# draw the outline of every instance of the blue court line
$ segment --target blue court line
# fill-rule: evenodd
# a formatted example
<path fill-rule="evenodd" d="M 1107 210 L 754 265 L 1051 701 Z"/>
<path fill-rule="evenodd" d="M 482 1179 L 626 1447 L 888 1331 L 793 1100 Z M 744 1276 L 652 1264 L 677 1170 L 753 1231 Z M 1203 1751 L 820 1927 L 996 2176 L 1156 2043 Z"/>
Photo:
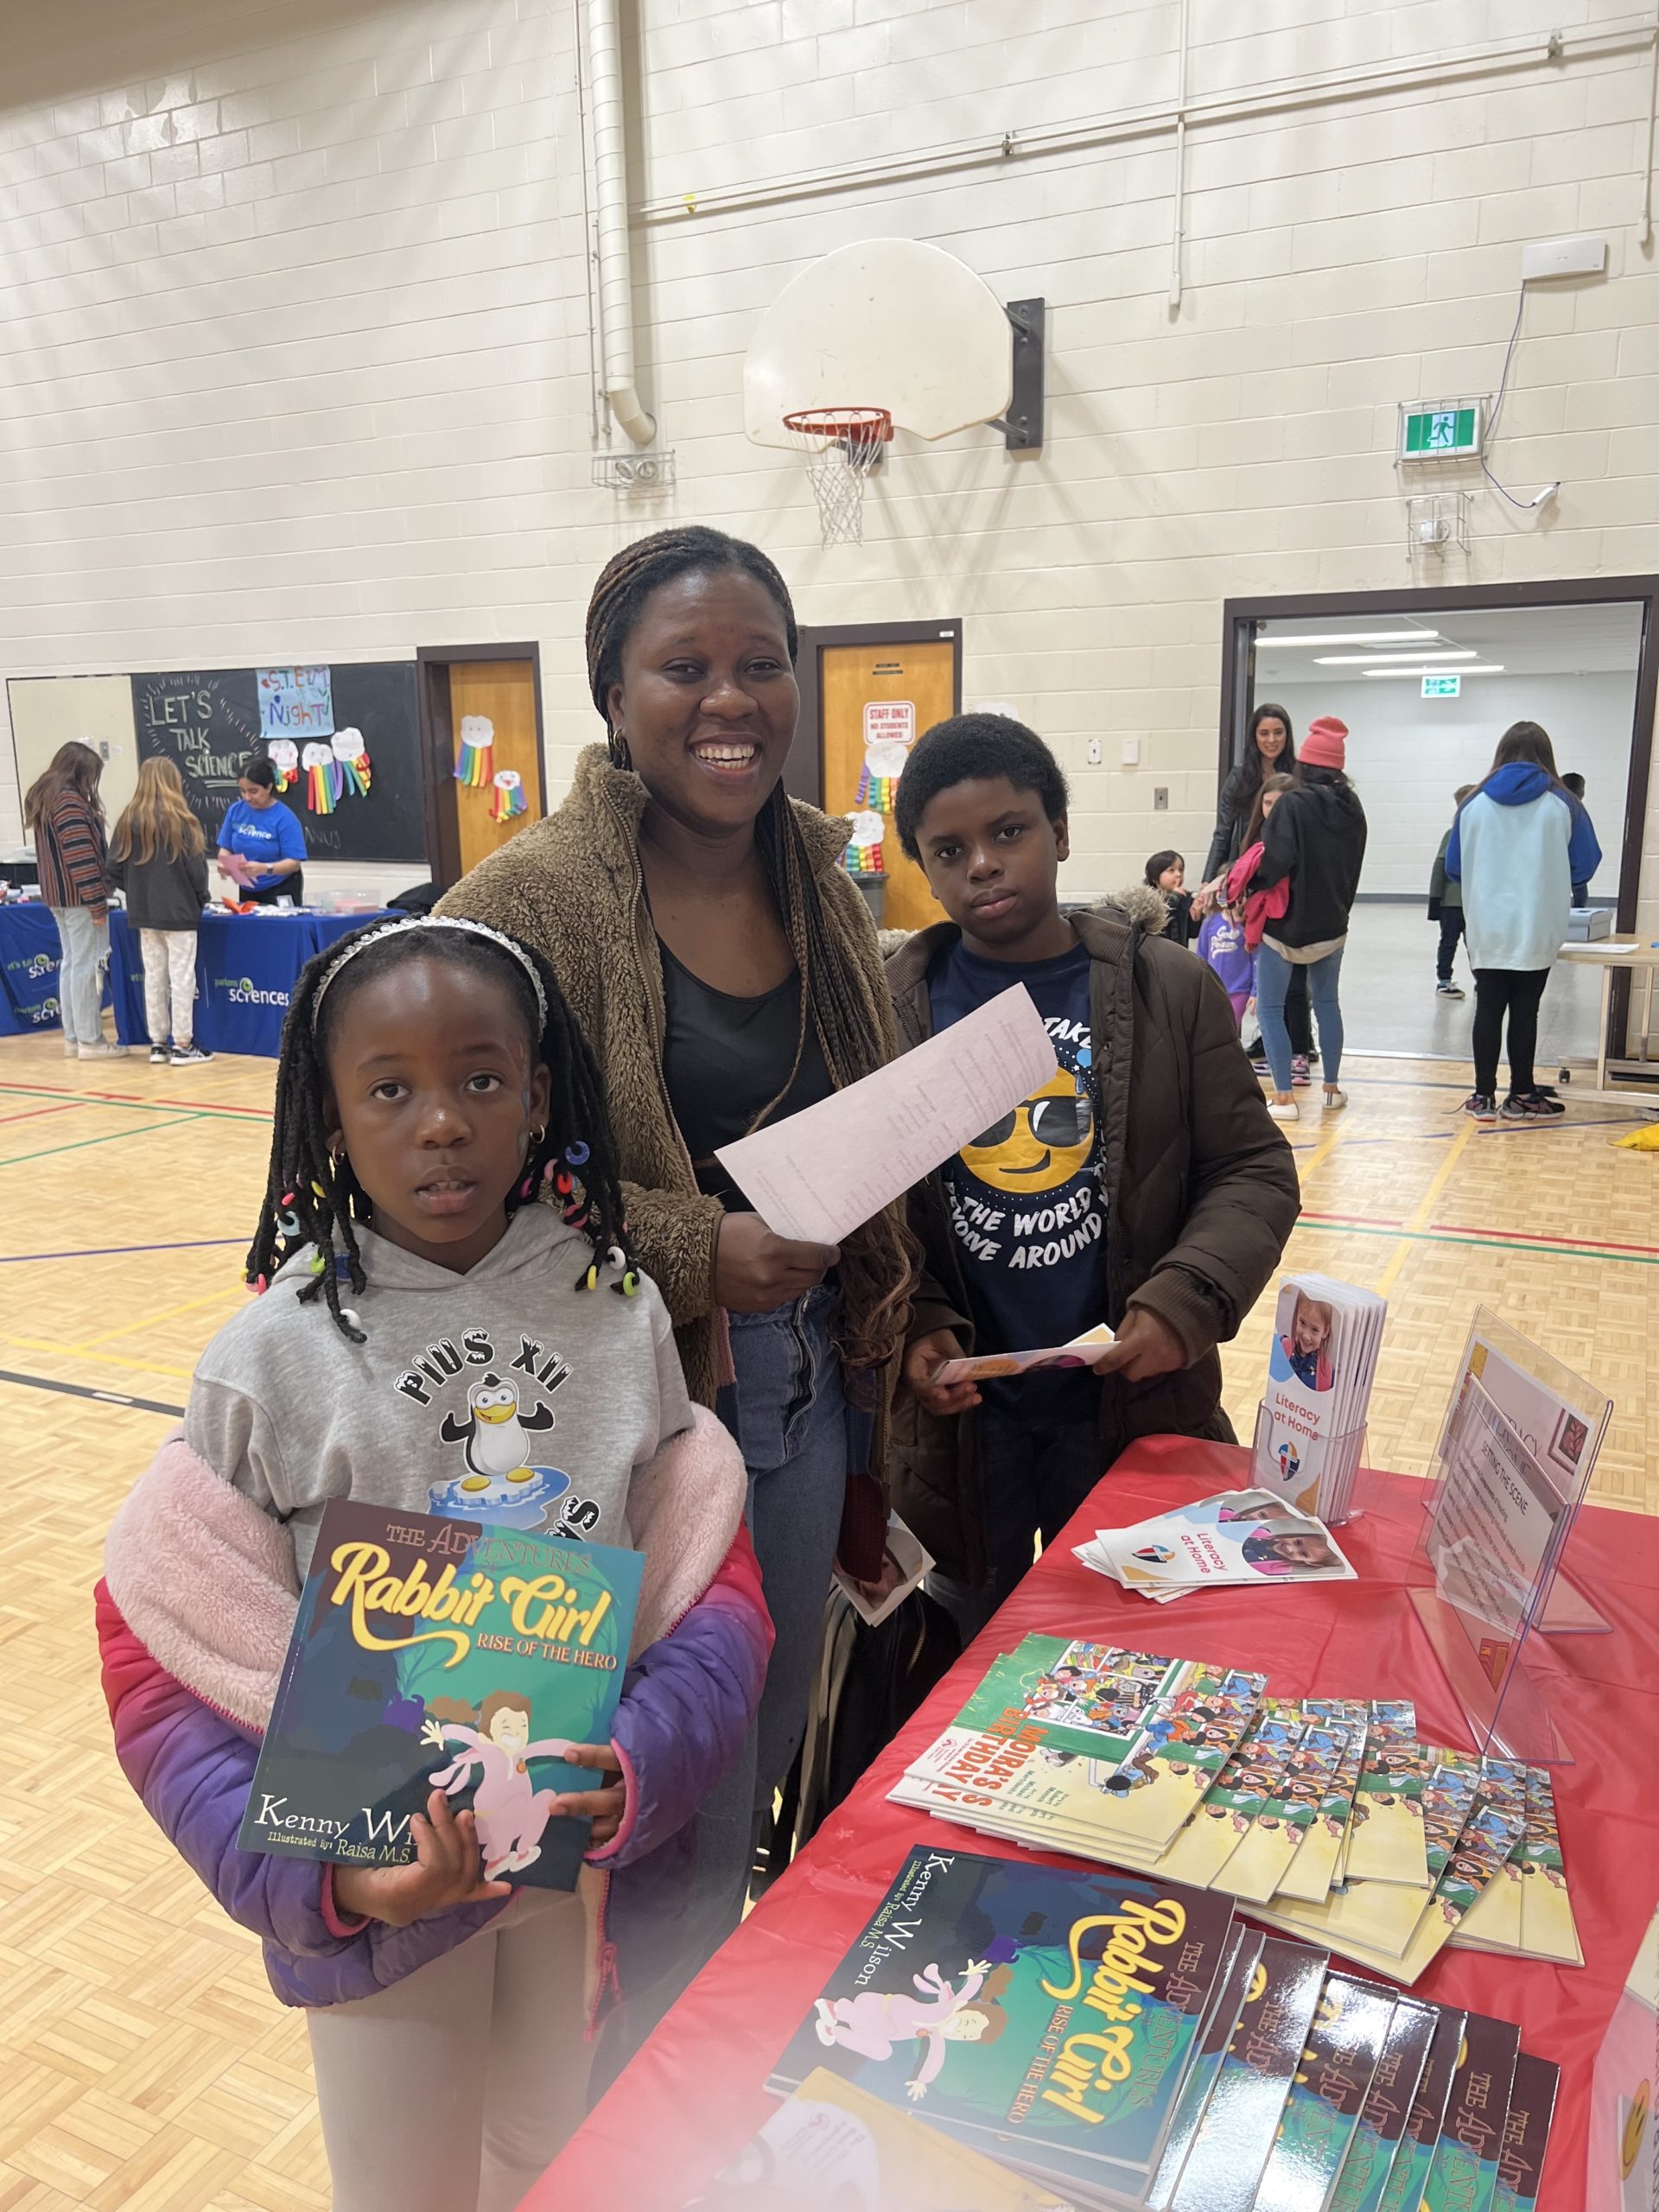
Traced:
<path fill-rule="evenodd" d="M 245 1237 L 228 1237 L 117 1248 L 106 1248 L 16 1255 L 0 1255 L 0 1264 L 11 1264 L 99 1256 L 113 1256 L 170 1250 L 213 1248 L 232 1245 L 245 1245 L 250 1239 Z"/>

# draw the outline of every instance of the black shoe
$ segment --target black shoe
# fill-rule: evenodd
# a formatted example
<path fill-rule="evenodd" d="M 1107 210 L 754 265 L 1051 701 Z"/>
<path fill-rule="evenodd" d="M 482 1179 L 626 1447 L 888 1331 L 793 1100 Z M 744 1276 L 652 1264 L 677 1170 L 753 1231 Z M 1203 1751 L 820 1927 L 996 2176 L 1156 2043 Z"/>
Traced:
<path fill-rule="evenodd" d="M 1557 1098 L 1545 1096 L 1541 1090 L 1535 1089 L 1528 1093 L 1513 1094 L 1505 1100 L 1501 1109 L 1503 1119 L 1520 1121 L 1563 1116 L 1566 1110 L 1564 1103 Z"/>
<path fill-rule="evenodd" d="M 1484 1123 L 1495 1123 L 1499 1117 L 1494 1095 L 1472 1092 L 1463 1103 L 1459 1110 L 1469 1115 L 1478 1122 Z"/>
<path fill-rule="evenodd" d="M 170 1056 L 174 1065 L 188 1065 L 210 1062 L 214 1057 L 213 1053 L 194 1045 L 182 1049 L 175 1049 Z"/>
<path fill-rule="evenodd" d="M 151 1065 L 168 1065 L 172 1057 L 168 1047 L 160 1045 L 151 1046 L 149 1054 L 149 1060 Z"/>

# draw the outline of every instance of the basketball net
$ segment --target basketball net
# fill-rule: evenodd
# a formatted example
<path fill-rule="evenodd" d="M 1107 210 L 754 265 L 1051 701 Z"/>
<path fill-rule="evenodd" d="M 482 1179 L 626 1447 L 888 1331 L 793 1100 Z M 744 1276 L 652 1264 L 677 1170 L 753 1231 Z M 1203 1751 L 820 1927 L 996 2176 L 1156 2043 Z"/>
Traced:
<path fill-rule="evenodd" d="M 806 460 L 807 472 L 820 512 L 822 543 L 861 543 L 863 497 L 868 480 L 893 435 L 891 413 L 880 408 L 840 406 L 798 411 L 784 416 L 784 423 Z"/>

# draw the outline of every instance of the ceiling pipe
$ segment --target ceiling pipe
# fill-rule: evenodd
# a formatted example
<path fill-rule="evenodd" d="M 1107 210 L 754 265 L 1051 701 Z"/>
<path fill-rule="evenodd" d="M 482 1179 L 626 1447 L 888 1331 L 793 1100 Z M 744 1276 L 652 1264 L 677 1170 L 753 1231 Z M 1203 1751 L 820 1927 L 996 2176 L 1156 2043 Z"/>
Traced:
<path fill-rule="evenodd" d="M 626 182 L 626 147 L 617 0 L 588 0 L 588 59 L 591 80 L 600 317 L 602 335 L 603 387 L 613 416 L 631 440 L 642 447 L 653 440 L 657 423 L 643 405 L 635 385 L 632 274 Z"/>

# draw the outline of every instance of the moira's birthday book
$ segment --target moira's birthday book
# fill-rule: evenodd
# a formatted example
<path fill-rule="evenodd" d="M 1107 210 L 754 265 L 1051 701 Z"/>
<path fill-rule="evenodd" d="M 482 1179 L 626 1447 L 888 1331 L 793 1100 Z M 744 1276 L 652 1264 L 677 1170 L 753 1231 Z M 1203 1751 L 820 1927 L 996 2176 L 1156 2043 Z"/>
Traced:
<path fill-rule="evenodd" d="M 326 1507 L 238 1842 L 242 1849 L 367 1866 L 404 1865 L 415 1856 L 409 1820 L 441 1788 L 455 1808 L 475 1812 L 486 1876 L 552 1890 L 573 1888 L 588 1841 L 588 1823 L 552 1812 L 559 1795 L 593 1789 L 597 1777 L 563 1758 L 571 1745 L 607 1743 L 626 1668 L 644 1560 L 636 1551 L 551 1540 L 467 1521 L 336 1500 Z"/>

